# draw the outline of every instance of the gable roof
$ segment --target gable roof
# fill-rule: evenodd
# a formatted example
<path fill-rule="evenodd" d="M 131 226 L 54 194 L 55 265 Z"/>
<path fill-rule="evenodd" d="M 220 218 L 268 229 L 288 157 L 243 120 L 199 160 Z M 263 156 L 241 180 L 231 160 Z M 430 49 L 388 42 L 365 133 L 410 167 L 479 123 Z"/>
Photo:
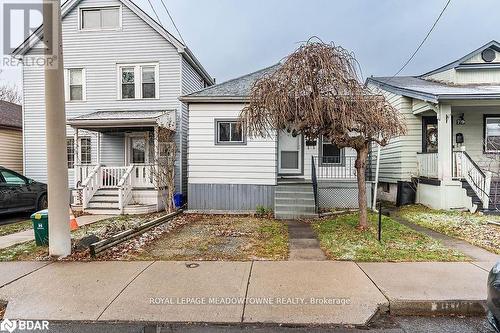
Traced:
<path fill-rule="evenodd" d="M 181 97 L 180 100 L 188 102 L 214 102 L 218 101 L 225 102 L 242 102 L 246 101 L 251 91 L 253 84 L 259 79 L 268 74 L 270 74 L 277 70 L 282 65 L 279 63 L 269 67 L 244 75 L 210 87 L 198 91 Z"/>
<path fill-rule="evenodd" d="M 21 105 L 16 104 L 5 101 L 0 101 L 0 128 L 3 127 L 22 129 L 22 109 Z"/>
<path fill-rule="evenodd" d="M 209 74 L 204 68 L 188 47 L 181 42 L 158 22 L 151 17 L 131 0 L 117 0 L 122 3 L 156 31 L 163 37 L 177 48 L 178 51 L 205 80 L 211 84 L 214 84 L 213 78 Z M 12 55 L 15 57 L 19 57 L 24 55 L 33 47 L 34 43 L 42 39 L 43 35 L 43 23 L 19 46 L 14 51 Z M 76 7 L 82 0 L 66 0 L 61 7 L 61 13 L 62 19 Z"/>
<path fill-rule="evenodd" d="M 483 52 L 486 48 L 491 48 L 499 52 L 500 52 L 500 43 L 494 40 L 493 40 L 488 43 L 473 51 L 464 56 L 459 59 L 448 64 L 436 69 L 421 75 L 420 77 L 424 77 L 428 76 L 448 70 L 454 68 L 458 67 L 464 63 L 467 60 Z"/>
<path fill-rule="evenodd" d="M 491 99 L 500 99 L 500 85 L 486 84 L 466 84 L 461 85 L 433 80 L 427 77 L 431 75 L 445 71 L 453 68 L 479 66 L 476 64 L 462 64 L 467 60 L 479 54 L 487 48 L 492 48 L 500 53 L 500 43 L 494 40 L 453 62 L 434 70 L 418 76 L 375 77 L 369 77 L 366 81 L 367 84 L 371 83 L 387 91 L 397 94 L 422 100 L 433 103 L 437 103 L 441 100 Z M 498 63 L 494 64 L 480 65 L 496 68 L 500 68 Z"/>

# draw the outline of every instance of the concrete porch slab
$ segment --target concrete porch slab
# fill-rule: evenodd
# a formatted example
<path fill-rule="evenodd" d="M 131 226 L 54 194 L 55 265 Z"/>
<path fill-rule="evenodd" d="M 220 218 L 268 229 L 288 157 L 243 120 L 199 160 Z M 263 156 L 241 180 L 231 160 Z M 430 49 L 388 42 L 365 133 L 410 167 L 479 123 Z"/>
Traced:
<path fill-rule="evenodd" d="M 247 296 L 248 300 L 245 308 L 244 323 L 278 323 L 301 324 L 344 324 L 365 325 L 380 307 L 384 308 L 388 306 L 388 301 L 355 263 L 349 262 L 254 262 Z M 313 304 L 313 301 L 320 302 L 332 302 L 338 304 Z M 259 301 L 267 301 L 265 305 L 254 303 Z M 336 302 L 345 302 L 340 305 Z"/>
<path fill-rule="evenodd" d="M 8 301 L 5 317 L 10 319 L 79 320 L 97 320 L 102 311 L 107 307 L 126 285 L 152 262 L 99 262 L 85 263 L 69 262 L 65 263 L 61 262 L 48 265 L 31 274 L 0 289 L 0 299 Z"/>
<path fill-rule="evenodd" d="M 485 313 L 482 305 L 486 299 L 486 290 L 487 272 L 471 263 L 425 262 L 423 263 L 360 263 L 358 264 L 380 289 L 389 300 L 391 314 L 397 315 L 416 314 L 428 315 L 433 314 L 462 314 Z"/>
<path fill-rule="evenodd" d="M 185 262 L 155 262 L 125 289 L 99 319 L 101 320 L 183 322 L 241 323 L 244 306 L 244 300 L 251 266 L 251 262 L 196 262 L 197 268 L 188 268 Z M 215 304 L 214 300 L 220 300 L 226 298 L 234 298 L 237 304 Z M 204 302 L 201 304 L 181 304 L 187 302 Z M 132 305 L 134 310 L 130 311 Z"/>
<path fill-rule="evenodd" d="M 0 288 L 11 282 L 39 269 L 44 266 L 49 264 L 46 262 L 2 262 L 0 265 Z"/>

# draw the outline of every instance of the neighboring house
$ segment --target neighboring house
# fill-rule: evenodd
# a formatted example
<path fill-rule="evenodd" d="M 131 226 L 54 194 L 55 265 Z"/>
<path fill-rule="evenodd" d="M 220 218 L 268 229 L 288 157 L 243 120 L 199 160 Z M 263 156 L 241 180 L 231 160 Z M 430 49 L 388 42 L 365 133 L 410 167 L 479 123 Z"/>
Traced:
<path fill-rule="evenodd" d="M 0 101 L 0 166 L 13 170 L 21 174 L 23 173 L 23 137 L 22 114 L 22 108 L 20 105 L 4 101 Z"/>
<path fill-rule="evenodd" d="M 408 128 L 408 135 L 397 138 L 382 150 L 380 165 L 380 177 L 379 194 L 383 198 L 395 201 L 398 181 L 412 182 L 417 189 L 417 202 L 439 209 L 494 209 L 497 204 L 497 180 L 499 168 L 500 138 L 500 43 L 492 41 L 458 60 L 420 76 L 372 77 L 367 80 L 367 84 L 377 91 L 381 90 L 395 107 L 404 115 Z"/>
<path fill-rule="evenodd" d="M 166 127 L 174 131 L 177 150 L 175 167 L 176 177 L 175 181 L 176 191 L 187 194 L 187 132 L 188 120 L 187 105 L 179 101 L 179 96 L 190 93 L 213 84 L 213 80 L 187 47 L 139 8 L 131 0 L 68 0 L 62 7 L 62 21 L 66 104 L 69 183 L 74 190 L 74 203 L 90 213 L 140 213 L 159 210 L 163 204 L 153 181 L 152 171 L 158 158 L 162 158 L 162 144 L 156 141 L 159 129 Z M 47 181 L 45 134 L 44 76 L 43 67 L 23 66 L 24 101 L 24 168 L 26 176 L 42 182 Z M 32 57 L 30 46 L 42 34 L 40 27 L 28 40 L 15 51 L 15 57 Z"/>
<path fill-rule="evenodd" d="M 182 101 L 189 103 L 188 178 L 189 210 L 207 212 L 254 212 L 258 206 L 274 210 L 277 218 L 291 218 L 315 215 L 318 208 L 346 207 L 357 207 L 357 185 L 354 165 L 356 153 L 351 149 L 339 149 L 328 141 L 321 138 L 317 140 L 307 140 L 301 135 L 293 135 L 284 131 L 271 130 L 269 137 L 249 137 L 237 121 L 241 111 L 246 105 L 253 83 L 262 76 L 277 69 L 279 64 L 202 90 L 182 97 Z"/>

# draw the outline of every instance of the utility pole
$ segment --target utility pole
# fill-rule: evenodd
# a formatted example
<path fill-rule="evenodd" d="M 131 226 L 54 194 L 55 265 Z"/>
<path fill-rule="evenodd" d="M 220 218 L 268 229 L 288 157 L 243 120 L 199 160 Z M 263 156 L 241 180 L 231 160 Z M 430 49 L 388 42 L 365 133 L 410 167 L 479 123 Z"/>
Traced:
<path fill-rule="evenodd" d="M 45 52 L 46 57 L 45 66 L 45 98 L 47 158 L 49 221 L 49 255 L 59 257 L 63 257 L 71 254 L 71 241 L 69 219 L 69 198 L 66 137 L 66 122 L 64 88 L 64 74 L 62 44 L 61 6 L 60 0 L 43 0 L 43 38 L 46 47 Z"/>

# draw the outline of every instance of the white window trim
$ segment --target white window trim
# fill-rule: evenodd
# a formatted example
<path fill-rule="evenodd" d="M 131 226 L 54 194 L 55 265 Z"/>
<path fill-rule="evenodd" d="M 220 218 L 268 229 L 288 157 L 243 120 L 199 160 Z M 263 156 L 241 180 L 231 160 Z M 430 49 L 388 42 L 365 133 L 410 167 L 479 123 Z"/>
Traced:
<path fill-rule="evenodd" d="M 79 67 L 72 67 L 70 68 L 66 68 L 64 71 L 64 75 L 65 97 L 65 101 L 71 103 L 85 102 L 87 100 L 86 96 L 87 94 L 86 85 L 87 87 L 86 78 L 86 72 L 85 68 Z M 70 97 L 70 70 L 82 70 L 82 100 L 71 100 Z"/>
<path fill-rule="evenodd" d="M 84 32 L 107 31 L 118 31 L 122 30 L 122 5 L 116 5 L 108 4 L 110 5 L 94 6 L 79 6 L 78 15 L 78 31 Z M 87 10 L 108 9 L 110 8 L 118 8 L 119 10 L 119 26 L 115 28 L 104 28 L 92 29 L 84 28 L 82 27 L 83 23 L 83 11 Z"/>
<path fill-rule="evenodd" d="M 94 147 L 91 136 L 79 136 L 78 139 L 78 143 L 76 147 L 77 149 L 78 156 L 78 160 L 75 160 L 73 156 L 73 167 L 71 168 L 68 167 L 68 170 L 73 170 L 75 167 L 75 165 L 92 165 L 94 161 L 93 156 L 93 151 Z M 89 139 L 90 141 L 91 152 L 90 154 L 91 160 L 89 164 L 84 164 L 81 162 L 82 158 L 82 149 L 81 151 L 82 143 L 82 139 Z M 74 136 L 67 136 L 66 140 L 73 140 L 73 155 L 74 157 L 75 147 Z"/>
<path fill-rule="evenodd" d="M 117 64 L 117 100 L 125 101 L 136 100 L 158 100 L 160 91 L 159 86 L 159 74 L 160 68 L 158 62 L 151 63 L 137 63 Z M 155 67 L 155 98 L 142 98 L 142 68 L 147 66 Z M 133 67 L 134 69 L 135 98 L 126 99 L 122 98 L 122 80 L 121 69 L 127 67 Z"/>
<path fill-rule="evenodd" d="M 125 157 L 126 165 L 131 165 L 132 163 L 131 148 L 132 150 L 132 138 L 144 138 L 146 142 L 146 146 L 145 147 L 146 151 L 145 156 L 145 164 L 149 164 L 150 162 L 150 145 L 148 132 L 134 132 L 132 133 L 126 133 L 125 136 L 126 140 L 125 141 Z"/>
<path fill-rule="evenodd" d="M 490 153 L 495 154 L 500 153 L 500 150 L 495 150 L 487 149 L 488 145 L 488 134 L 487 125 L 488 119 L 500 119 L 500 114 L 499 116 L 495 116 L 491 115 L 493 116 L 485 116 L 484 121 L 484 152 L 486 153 Z"/>
<path fill-rule="evenodd" d="M 222 123 L 229 123 L 231 124 L 238 123 L 238 119 L 236 118 L 218 118 L 214 120 L 215 133 L 214 141 L 215 145 L 221 145 L 219 146 L 230 145 L 247 145 L 247 140 L 245 126 L 243 123 L 242 134 L 242 140 L 240 141 L 220 141 L 220 136 L 219 125 Z"/>

